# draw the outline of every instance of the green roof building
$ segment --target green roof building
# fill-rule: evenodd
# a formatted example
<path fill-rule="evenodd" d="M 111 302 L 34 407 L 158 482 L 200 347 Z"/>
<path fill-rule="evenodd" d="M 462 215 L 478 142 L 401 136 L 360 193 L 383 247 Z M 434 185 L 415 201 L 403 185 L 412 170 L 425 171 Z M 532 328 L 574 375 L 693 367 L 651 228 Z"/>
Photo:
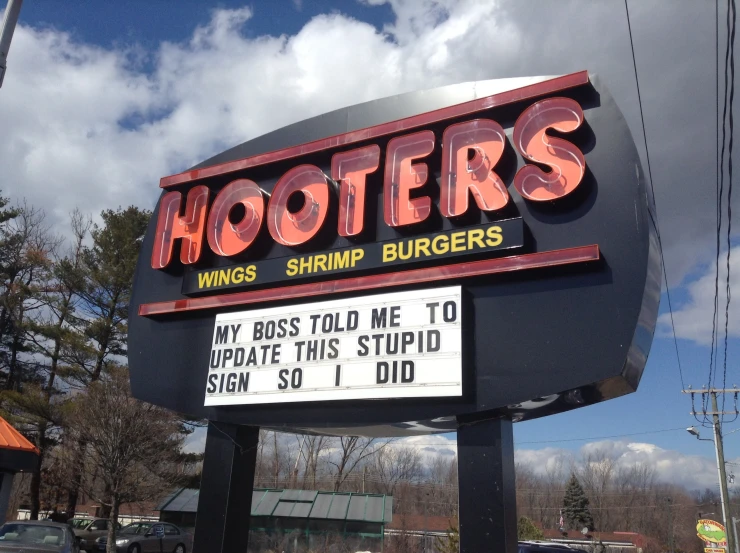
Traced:
<path fill-rule="evenodd" d="M 392 521 L 392 496 L 372 494 L 282 489 L 254 489 L 252 493 L 250 539 L 249 553 L 276 551 L 287 553 L 302 553 L 331 551 L 333 545 L 341 543 L 355 551 L 382 552 L 385 526 Z M 170 522 L 187 529 L 194 529 L 198 502 L 199 490 L 183 488 L 172 493 L 157 506 L 161 521 Z"/>

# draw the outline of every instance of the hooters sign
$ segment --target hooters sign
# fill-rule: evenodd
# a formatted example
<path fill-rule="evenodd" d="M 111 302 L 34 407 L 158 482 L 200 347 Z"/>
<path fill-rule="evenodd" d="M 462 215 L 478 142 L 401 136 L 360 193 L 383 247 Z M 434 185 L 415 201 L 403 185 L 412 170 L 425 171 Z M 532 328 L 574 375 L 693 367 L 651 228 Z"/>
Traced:
<path fill-rule="evenodd" d="M 333 153 L 329 172 L 316 165 L 305 163 L 293 167 L 280 176 L 271 192 L 264 191 L 253 179 L 236 178 L 219 190 L 211 202 L 211 190 L 205 185 L 194 186 L 186 195 L 178 191 L 166 192 L 160 204 L 151 263 L 154 269 L 163 269 L 170 264 L 177 239 L 182 241 L 179 258 L 183 265 L 194 265 L 201 259 L 204 242 L 216 256 L 233 257 L 246 252 L 259 237 L 263 226 L 276 243 L 293 247 L 305 244 L 317 235 L 326 221 L 332 205 L 331 195 L 338 198 L 337 236 L 348 237 L 360 236 L 365 226 L 368 177 L 380 170 L 382 174 L 383 216 L 386 225 L 393 228 L 414 227 L 429 219 L 432 212 L 432 199 L 425 190 L 430 178 L 429 159 L 436 152 L 439 158 L 433 161 L 441 167 L 438 210 L 446 218 L 461 217 L 469 211 L 472 200 L 480 211 L 493 214 L 504 209 L 510 201 L 509 191 L 496 169 L 506 148 L 513 147 L 528 163 L 513 177 L 513 186 L 524 199 L 533 202 L 553 201 L 572 193 L 583 180 L 586 166 L 583 154 L 578 147 L 565 139 L 548 136 L 548 129 L 569 134 L 584 123 L 583 110 L 578 102 L 569 98 L 557 97 L 532 102 L 516 120 L 510 145 L 502 126 L 493 119 L 477 118 L 447 126 L 439 138 L 429 129 L 392 137 L 386 144 L 381 169 L 381 148 L 375 144 Z M 168 188 L 190 179 L 189 174 L 163 179 L 162 186 Z M 300 207 L 292 209 L 290 203 L 298 194 Z M 241 214 L 235 218 L 232 214 L 238 208 Z"/>
<path fill-rule="evenodd" d="M 414 428 L 454 428 L 455 418 L 485 411 L 523 419 L 566 410 L 633 391 L 639 381 L 652 337 L 659 289 L 648 196 L 635 146 L 618 108 L 599 80 L 584 71 L 559 77 L 479 82 L 402 95 L 346 108 L 291 125 L 237 146 L 187 171 L 160 179 L 161 196 L 142 247 L 132 302 L 130 362 L 134 392 L 139 398 L 208 419 L 312 429 L 413 423 Z"/>

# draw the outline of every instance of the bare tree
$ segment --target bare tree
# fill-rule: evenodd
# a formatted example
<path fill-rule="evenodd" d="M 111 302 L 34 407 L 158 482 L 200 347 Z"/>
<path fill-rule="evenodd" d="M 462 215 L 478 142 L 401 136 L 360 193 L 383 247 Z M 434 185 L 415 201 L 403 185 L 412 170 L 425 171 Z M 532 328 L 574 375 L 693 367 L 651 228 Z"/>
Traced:
<path fill-rule="evenodd" d="M 391 439 L 380 441 L 374 438 L 369 438 L 354 436 L 345 436 L 338 438 L 336 443 L 338 452 L 336 460 L 329 459 L 328 461 L 334 468 L 333 474 L 334 480 L 334 491 L 338 491 L 349 475 L 366 459 L 371 456 L 378 454 L 382 450 L 392 441 Z"/>
<path fill-rule="evenodd" d="M 304 467 L 304 485 L 309 487 L 315 489 L 320 469 L 319 466 L 322 455 L 327 454 L 326 443 L 330 440 L 325 436 L 305 436 L 303 449 Z"/>
<path fill-rule="evenodd" d="M 91 455 L 90 464 L 104 485 L 104 494 L 87 479 L 83 479 L 82 487 L 89 495 L 110 508 L 107 553 L 116 553 L 115 539 L 116 525 L 121 504 L 150 500 L 160 496 L 162 491 L 173 478 L 183 439 L 180 422 L 175 415 L 161 408 L 137 400 L 131 397 L 127 370 L 121 366 L 110 370 L 107 378 L 92 383 L 75 401 L 69 417 L 69 430 L 77 439 L 85 442 Z"/>
<path fill-rule="evenodd" d="M 422 458 L 418 450 L 413 447 L 387 447 L 378 452 L 373 458 L 372 470 L 383 493 L 393 496 L 399 483 L 406 481 L 417 481 L 422 474 Z"/>

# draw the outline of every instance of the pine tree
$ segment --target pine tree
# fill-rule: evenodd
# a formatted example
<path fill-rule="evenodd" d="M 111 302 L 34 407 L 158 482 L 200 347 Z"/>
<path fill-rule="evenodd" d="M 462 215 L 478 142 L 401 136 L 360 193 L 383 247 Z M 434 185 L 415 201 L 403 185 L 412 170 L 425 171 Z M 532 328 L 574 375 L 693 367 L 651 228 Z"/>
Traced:
<path fill-rule="evenodd" d="M 78 309 L 83 315 L 87 340 L 86 348 L 80 347 L 69 360 L 70 364 L 78 367 L 77 379 L 85 385 L 97 381 L 111 357 L 126 356 L 128 307 L 135 268 L 138 260 L 140 248 L 151 213 L 132 206 L 126 209 L 108 210 L 101 212 L 103 226 L 95 225 L 91 233 L 93 241 L 92 247 L 83 249 L 79 277 L 83 280 L 78 293 L 80 300 Z"/>
<path fill-rule="evenodd" d="M 93 244 L 82 252 L 79 277 L 83 280 L 78 291 L 80 320 L 84 328 L 84 339 L 69 345 L 65 358 L 71 379 L 87 386 L 98 381 L 109 367 L 117 365 L 117 360 L 125 356 L 128 327 L 128 307 L 135 268 L 151 212 L 132 206 L 125 209 L 109 210 L 101 212 L 102 226 L 95 225 L 91 232 Z M 83 476 L 87 445 L 83 439 L 67 446 L 75 451 L 71 465 L 66 512 L 69 517 L 74 516 Z"/>
<path fill-rule="evenodd" d="M 37 383 L 41 381 L 37 365 L 26 355 L 30 350 L 28 326 L 33 312 L 43 306 L 37 297 L 43 284 L 47 281 L 57 240 L 50 232 L 43 212 L 22 203 L 13 213 L 13 217 L 0 224 L 0 297 L 0 371 L 4 379 L 4 389 L 20 391 L 23 383 L 30 380 Z M 0 222 L 5 218 L 5 214 L 0 214 Z"/>
<path fill-rule="evenodd" d="M 576 475 L 573 473 L 567 485 L 563 501 L 563 515 L 567 527 L 573 529 L 579 529 L 585 527 L 592 531 L 593 527 L 593 519 L 589 509 L 589 501 Z"/>
<path fill-rule="evenodd" d="M 534 524 L 528 517 L 522 516 L 518 519 L 517 528 L 518 540 L 540 540 L 544 539 L 544 535 L 542 531 L 534 525 Z"/>
<path fill-rule="evenodd" d="M 30 519 L 37 520 L 41 505 L 42 467 L 49 451 L 59 443 L 62 427 L 62 409 L 69 396 L 60 388 L 59 376 L 65 377 L 66 371 L 62 353 L 85 336 L 80 331 L 80 321 L 75 313 L 77 293 L 80 288 L 79 269 L 84 242 L 91 224 L 77 209 L 70 217 L 74 240 L 68 249 L 56 257 L 47 281 L 43 282 L 36 297 L 43 307 L 28 326 L 33 351 L 45 377 L 34 387 L 26 386 L 22 394 L 5 394 L 15 413 L 14 422 L 19 423 L 29 437 L 34 439 L 39 452 L 39 464 L 31 474 L 30 491 Z"/>
<path fill-rule="evenodd" d="M 456 517 L 449 521 L 451 522 L 444 538 L 437 536 L 436 539 L 436 550 L 440 553 L 459 553 L 459 535 L 458 522 Z"/>

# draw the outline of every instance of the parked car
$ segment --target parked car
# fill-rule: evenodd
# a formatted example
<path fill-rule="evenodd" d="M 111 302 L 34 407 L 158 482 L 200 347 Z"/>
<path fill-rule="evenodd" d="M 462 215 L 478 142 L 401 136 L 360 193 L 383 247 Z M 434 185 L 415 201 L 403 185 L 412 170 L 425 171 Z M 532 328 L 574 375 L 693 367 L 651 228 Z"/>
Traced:
<path fill-rule="evenodd" d="M 575 551 L 575 549 L 567 545 L 551 542 L 529 541 L 524 541 L 518 543 L 518 553 L 566 553 L 569 551 Z"/>
<path fill-rule="evenodd" d="M 14 521 L 7 522 L 0 527 L 0 552 L 25 553 L 80 553 L 79 543 L 70 526 L 66 524 L 43 521 Z"/>
<path fill-rule="evenodd" d="M 80 549 L 89 553 L 95 551 L 95 541 L 100 537 L 107 537 L 109 525 L 109 520 L 102 518 L 79 517 L 68 520 L 68 524 L 72 527 L 75 534 L 80 540 Z M 116 528 L 121 529 L 120 523 Z"/>
<path fill-rule="evenodd" d="M 192 536 L 173 524 L 158 522 L 135 522 L 122 528 L 116 535 L 116 553 L 160 553 L 160 550 L 169 553 L 189 553 L 192 549 Z M 96 539 L 96 553 L 106 550 L 107 536 Z"/>

